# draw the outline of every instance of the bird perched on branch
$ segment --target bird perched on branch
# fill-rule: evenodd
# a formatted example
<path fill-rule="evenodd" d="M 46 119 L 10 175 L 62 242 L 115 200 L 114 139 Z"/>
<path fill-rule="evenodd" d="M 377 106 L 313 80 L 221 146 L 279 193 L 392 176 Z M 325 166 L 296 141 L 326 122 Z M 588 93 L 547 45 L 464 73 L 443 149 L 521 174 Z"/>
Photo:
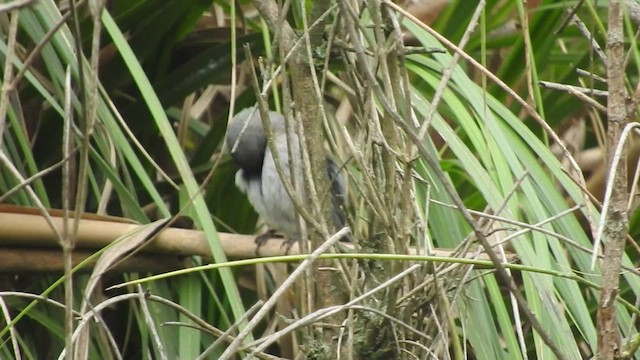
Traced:
<path fill-rule="evenodd" d="M 268 147 L 266 135 L 258 107 L 251 107 L 242 110 L 233 117 L 228 125 L 226 139 L 227 146 L 234 161 L 240 169 L 236 174 L 235 181 L 237 187 L 248 196 L 249 202 L 272 230 L 256 238 L 256 243 L 260 246 L 277 231 L 285 236 L 289 245 L 301 238 L 294 205 L 277 171 L 276 160 Z M 290 162 L 287 132 L 283 115 L 270 110 L 269 117 L 273 140 L 284 174 L 292 185 L 291 176 L 291 165 L 294 165 L 296 181 L 302 181 L 302 159 L 298 134 L 291 134 L 291 152 L 294 161 Z M 331 184 L 331 196 L 333 221 L 337 227 L 343 227 L 346 222 L 341 208 L 344 204 L 346 198 L 344 182 L 339 173 L 339 169 L 335 162 L 327 157 L 327 170 Z"/>

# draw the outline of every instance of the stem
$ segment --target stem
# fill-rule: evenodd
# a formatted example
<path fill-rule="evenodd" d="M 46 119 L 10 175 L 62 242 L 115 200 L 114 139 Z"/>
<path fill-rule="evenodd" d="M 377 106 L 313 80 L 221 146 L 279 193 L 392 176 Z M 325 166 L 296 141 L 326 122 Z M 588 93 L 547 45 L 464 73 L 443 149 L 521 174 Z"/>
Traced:
<path fill-rule="evenodd" d="M 602 287 L 597 315 L 597 349 L 596 358 L 602 360 L 614 359 L 616 353 L 619 336 L 618 324 L 616 320 L 616 304 L 615 300 L 619 289 L 619 277 L 626 235 L 628 230 L 627 202 L 628 204 L 626 151 L 623 152 L 613 177 L 609 179 L 607 185 L 612 187 L 611 202 L 608 211 L 609 215 L 604 230 L 604 259 L 602 263 Z M 626 93 L 624 85 L 624 37 L 622 25 L 622 5 L 620 0 L 609 0 L 607 50 L 608 103 L 607 108 L 608 117 L 607 136 L 607 163 L 612 167 L 614 153 L 627 120 L 626 105 Z"/>

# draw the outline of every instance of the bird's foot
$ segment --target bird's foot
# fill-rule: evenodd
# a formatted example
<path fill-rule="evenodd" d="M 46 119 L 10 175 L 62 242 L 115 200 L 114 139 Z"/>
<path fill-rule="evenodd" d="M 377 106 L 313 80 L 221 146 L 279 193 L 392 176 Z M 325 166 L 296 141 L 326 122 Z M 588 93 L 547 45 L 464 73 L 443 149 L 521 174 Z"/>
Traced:
<path fill-rule="evenodd" d="M 286 246 L 285 255 L 289 255 L 289 253 L 292 247 L 296 242 L 298 240 L 286 238 L 283 242 L 281 246 L 281 248 Z"/>
<path fill-rule="evenodd" d="M 278 235 L 274 229 L 269 229 L 264 233 L 260 235 L 258 235 L 255 239 L 256 247 L 255 252 L 259 257 L 260 253 L 259 252 L 261 247 L 265 245 L 268 241 L 270 239 L 276 237 L 281 237 L 281 235 Z"/>

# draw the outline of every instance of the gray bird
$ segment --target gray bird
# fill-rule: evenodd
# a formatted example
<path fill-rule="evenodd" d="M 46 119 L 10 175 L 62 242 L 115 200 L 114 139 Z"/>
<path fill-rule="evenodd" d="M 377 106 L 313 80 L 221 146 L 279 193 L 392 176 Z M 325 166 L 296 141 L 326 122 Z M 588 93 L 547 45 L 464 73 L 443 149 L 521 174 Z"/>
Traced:
<path fill-rule="evenodd" d="M 266 136 L 259 111 L 256 107 L 251 107 L 242 110 L 233 117 L 228 125 L 226 139 L 227 146 L 234 161 L 240 169 L 236 174 L 235 181 L 237 187 L 245 194 L 256 211 L 272 230 L 263 236 L 259 236 L 256 241 L 260 247 L 275 231 L 281 232 L 290 244 L 300 239 L 295 208 L 277 171 L 274 158 L 267 144 Z M 327 169 L 331 184 L 333 212 L 333 220 L 338 228 L 342 228 L 346 223 L 342 210 L 346 198 L 344 182 L 339 173 L 339 168 L 331 159 L 327 158 Z M 275 146 L 277 150 L 284 174 L 290 179 L 290 169 L 289 152 L 284 117 L 277 112 L 269 111 L 269 117 Z M 302 163 L 298 135 L 292 134 L 291 154 L 295 154 L 294 163 L 296 180 L 302 179 Z"/>

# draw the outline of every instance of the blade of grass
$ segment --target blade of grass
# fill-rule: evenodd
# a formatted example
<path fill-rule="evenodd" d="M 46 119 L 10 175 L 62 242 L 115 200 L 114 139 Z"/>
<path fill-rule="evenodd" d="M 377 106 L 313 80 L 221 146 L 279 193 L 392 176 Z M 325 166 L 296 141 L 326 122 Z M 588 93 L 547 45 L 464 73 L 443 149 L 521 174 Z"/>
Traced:
<path fill-rule="evenodd" d="M 212 255 L 215 262 L 225 262 L 226 258 L 216 230 L 205 203 L 200 190 L 169 121 L 142 68 L 128 44 L 124 36 L 119 30 L 109 13 L 105 10 L 102 17 L 105 29 L 111 37 L 130 70 L 131 74 L 140 90 L 165 141 L 168 149 L 183 180 L 188 194 L 193 201 L 193 205 L 196 224 L 204 231 L 212 250 Z M 220 274 L 226 295 L 229 297 L 231 309 L 235 319 L 240 319 L 245 311 L 237 286 L 234 280 L 233 275 L 229 269 L 221 269 Z"/>

